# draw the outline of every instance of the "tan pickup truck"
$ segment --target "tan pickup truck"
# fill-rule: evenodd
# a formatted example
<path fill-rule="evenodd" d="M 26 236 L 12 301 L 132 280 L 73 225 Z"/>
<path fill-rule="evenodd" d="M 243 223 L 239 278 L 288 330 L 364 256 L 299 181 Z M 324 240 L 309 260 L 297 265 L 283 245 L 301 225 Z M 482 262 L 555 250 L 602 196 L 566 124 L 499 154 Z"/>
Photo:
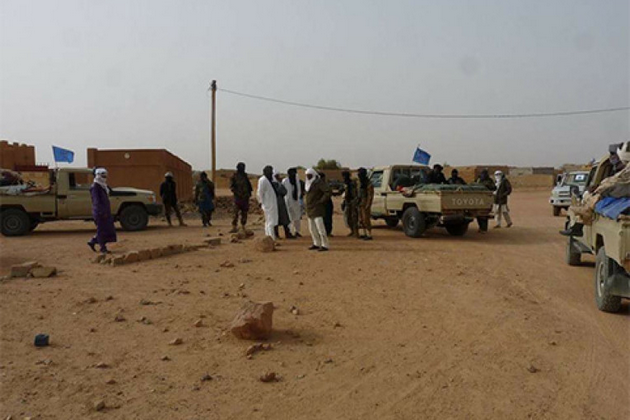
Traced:
<path fill-rule="evenodd" d="M 57 220 L 92 220 L 92 206 L 89 188 L 92 182 L 93 177 L 91 169 L 64 168 L 50 171 L 51 183 L 50 188 L 45 190 L 37 189 L 6 188 L 0 195 L 0 231 L 5 236 L 18 236 L 27 234 L 36 228 L 40 223 Z M 162 206 L 156 203 L 156 195 L 150 191 L 131 188 L 113 188 L 110 192 L 111 209 L 114 216 L 124 230 L 132 231 L 143 230 L 148 224 L 148 216 L 161 214 Z"/>
<path fill-rule="evenodd" d="M 630 298 L 630 215 L 622 214 L 614 220 L 596 212 L 591 225 L 583 225 L 582 236 L 570 236 L 567 241 L 566 252 L 566 263 L 573 266 L 580 265 L 582 253 L 595 254 L 596 262 L 594 277 L 595 301 L 598 309 L 607 312 L 618 312 L 621 308 L 622 298 Z M 590 172 L 585 187 L 587 191 L 595 189 L 606 178 L 613 174 L 613 169 L 608 157 L 604 157 Z M 573 194 L 574 204 L 579 204 L 582 198 L 580 190 L 574 189 Z M 576 216 L 570 211 L 567 226 L 572 225 Z"/>
<path fill-rule="evenodd" d="M 373 219 L 382 219 L 391 227 L 396 227 L 401 219 L 405 235 L 412 237 L 420 237 L 426 230 L 435 226 L 444 227 L 452 236 L 462 236 L 467 232 L 469 223 L 477 217 L 492 218 L 493 193 L 483 186 L 474 184 L 465 186 L 457 185 L 440 185 L 423 183 L 430 169 L 426 166 L 418 165 L 393 165 L 395 166 L 377 167 L 372 170 L 370 177 L 375 190 L 371 213 Z"/>

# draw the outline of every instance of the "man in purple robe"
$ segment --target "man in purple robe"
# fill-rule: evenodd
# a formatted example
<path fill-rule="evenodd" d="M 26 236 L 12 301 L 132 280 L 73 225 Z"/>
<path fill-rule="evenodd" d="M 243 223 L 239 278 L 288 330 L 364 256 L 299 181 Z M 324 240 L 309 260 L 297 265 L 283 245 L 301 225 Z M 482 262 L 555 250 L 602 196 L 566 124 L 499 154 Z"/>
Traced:
<path fill-rule="evenodd" d="M 114 224 L 114 220 L 112 216 L 109 197 L 109 188 L 107 185 L 107 170 L 103 168 L 97 168 L 94 173 L 94 181 L 90 189 L 92 201 L 92 213 L 97 229 L 96 235 L 88 242 L 88 246 L 96 253 L 95 245 L 99 245 L 101 253 L 108 253 L 106 244 L 112 242 L 116 242 L 117 238 Z"/>

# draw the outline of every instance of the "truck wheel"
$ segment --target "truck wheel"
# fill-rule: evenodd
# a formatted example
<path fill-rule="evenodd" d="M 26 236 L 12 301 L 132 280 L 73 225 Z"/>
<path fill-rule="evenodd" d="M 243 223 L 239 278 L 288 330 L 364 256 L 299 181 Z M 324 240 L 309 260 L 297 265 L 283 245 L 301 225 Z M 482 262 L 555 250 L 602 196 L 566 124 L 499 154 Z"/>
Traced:
<path fill-rule="evenodd" d="M 399 222 L 399 218 L 397 217 L 387 217 L 389 218 L 385 218 L 386 225 L 391 228 L 396 228 Z"/>
<path fill-rule="evenodd" d="M 21 236 L 27 234 L 30 230 L 31 223 L 30 218 L 27 213 L 22 210 L 13 208 L 9 208 L 1 212 L 0 215 L 1 233 L 5 236 Z"/>
<path fill-rule="evenodd" d="M 452 236 L 463 236 L 467 232 L 469 225 L 469 223 L 465 222 L 461 223 L 455 224 L 449 224 L 445 225 L 445 227 L 448 233 Z"/>
<path fill-rule="evenodd" d="M 143 230 L 147 227 L 148 223 L 148 215 L 146 211 L 142 206 L 138 205 L 132 205 L 126 207 L 120 212 L 119 216 L 119 220 L 121 225 L 124 230 L 129 231 L 136 231 Z"/>
<path fill-rule="evenodd" d="M 36 229 L 40 222 L 38 220 L 31 218 L 30 221 L 29 231 L 32 231 Z"/>
<path fill-rule="evenodd" d="M 561 212 L 562 208 L 557 206 L 553 206 L 553 216 L 557 217 L 561 215 Z"/>
<path fill-rule="evenodd" d="M 415 207 L 410 207 L 404 212 L 402 220 L 403 222 L 403 228 L 404 232 L 407 236 L 416 238 L 421 236 L 426 229 L 426 223 L 425 216 Z"/>
<path fill-rule="evenodd" d="M 599 250 L 596 257 L 595 280 L 595 298 L 598 309 L 605 312 L 618 312 L 621 308 L 621 297 L 612 295 L 609 292 L 608 280 L 610 276 L 614 275 L 616 262 L 606 256 L 605 249 L 603 245 Z"/>
<path fill-rule="evenodd" d="M 565 255 L 565 260 L 568 265 L 573 266 L 577 266 L 581 264 L 581 253 L 574 244 L 575 240 L 571 237 L 569 237 L 567 243 Z"/>

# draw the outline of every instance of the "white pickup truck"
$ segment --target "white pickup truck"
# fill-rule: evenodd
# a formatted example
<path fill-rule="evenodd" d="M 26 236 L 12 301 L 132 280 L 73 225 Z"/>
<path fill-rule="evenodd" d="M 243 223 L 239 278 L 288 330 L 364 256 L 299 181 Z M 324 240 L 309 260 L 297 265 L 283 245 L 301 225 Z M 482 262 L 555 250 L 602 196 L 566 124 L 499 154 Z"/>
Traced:
<path fill-rule="evenodd" d="M 572 192 L 573 193 L 583 194 L 589 173 L 588 171 L 576 171 L 558 175 L 557 182 L 551 193 L 550 202 L 552 206 L 554 216 L 560 216 L 562 209 L 568 210 L 571 203 Z M 571 191 L 576 189 L 577 187 L 578 191 Z"/>

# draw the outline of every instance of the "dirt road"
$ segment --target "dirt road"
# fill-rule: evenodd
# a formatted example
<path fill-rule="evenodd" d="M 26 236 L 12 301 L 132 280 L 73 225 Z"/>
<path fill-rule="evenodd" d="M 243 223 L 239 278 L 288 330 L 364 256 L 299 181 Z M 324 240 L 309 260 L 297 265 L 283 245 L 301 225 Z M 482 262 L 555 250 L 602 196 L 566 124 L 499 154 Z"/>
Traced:
<path fill-rule="evenodd" d="M 546 192 L 516 192 L 510 202 L 516 226 L 480 235 L 473 228 L 464 238 L 452 238 L 438 228 L 419 240 L 379 225 L 372 243 L 347 238 L 339 217 L 329 254 L 308 252 L 308 240 L 284 241 L 280 251 L 272 254 L 258 254 L 250 241 L 117 268 L 94 265 L 85 242 L 91 234 L 91 224 L 76 222 L 45 225 L 26 238 L 0 238 L 2 275 L 11 264 L 34 259 L 61 269 L 57 278 L 2 281 L 0 285 L 0 417 L 55 419 L 457 419 L 630 419 L 630 313 L 627 301 L 619 315 L 600 313 L 593 302 L 593 266 L 569 267 L 564 262 L 564 240 L 556 233 L 564 221 L 551 215 Z M 237 340 L 225 330 L 244 299 L 275 302 L 273 349 L 246 359 L 245 350 L 252 343 Z M 207 232 L 199 227 L 168 229 L 162 225 L 141 233 L 121 233 L 116 253 L 151 245 L 199 241 Z M 35 333 L 50 333 L 52 345 L 41 350 L 32 346 Z M 258 376 L 267 371 L 275 371 L 283 378 L 278 383 L 261 383 Z M 228 220 L 222 220 L 209 233 L 228 231 Z M 102 399 L 106 407 L 98 413 L 93 405 Z M 168 345 L 175 337 L 184 340 L 180 346 Z M 290 306 L 299 307 L 300 315 L 289 313 Z M 219 267 L 227 259 L 235 268 Z M 114 322 L 118 313 L 127 321 Z M 140 305 L 142 298 L 155 304 Z M 201 381 L 206 372 L 213 379 Z M 201 318 L 203 327 L 192 325 Z M 103 361 L 108 368 L 94 367 Z"/>

